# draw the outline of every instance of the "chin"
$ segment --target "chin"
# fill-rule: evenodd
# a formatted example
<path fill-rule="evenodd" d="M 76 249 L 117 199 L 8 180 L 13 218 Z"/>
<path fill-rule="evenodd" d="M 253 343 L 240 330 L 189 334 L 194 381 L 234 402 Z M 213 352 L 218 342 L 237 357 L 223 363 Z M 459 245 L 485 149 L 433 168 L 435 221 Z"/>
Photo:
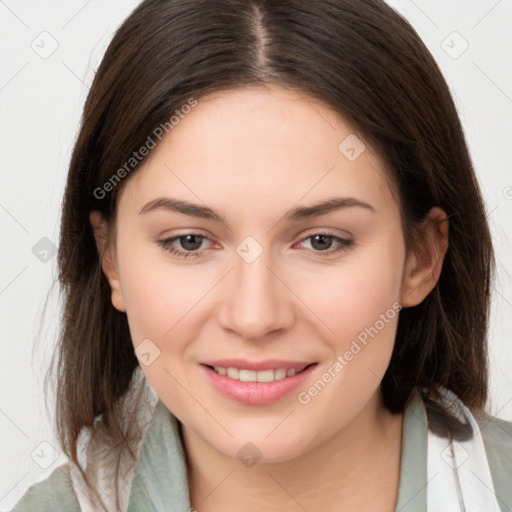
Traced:
<path fill-rule="evenodd" d="M 269 435 L 267 428 L 265 431 L 248 433 L 241 431 L 239 436 L 236 432 L 232 432 L 234 439 L 226 440 L 226 443 L 218 444 L 214 442 L 209 443 L 215 448 L 226 456 L 237 459 L 244 463 L 245 456 L 256 458 L 258 459 L 258 464 L 270 464 L 288 461 L 295 459 L 299 457 L 314 447 L 313 438 L 318 440 L 318 436 L 312 434 L 305 437 L 304 433 L 294 432 L 284 429 L 281 433 L 274 432 Z"/>

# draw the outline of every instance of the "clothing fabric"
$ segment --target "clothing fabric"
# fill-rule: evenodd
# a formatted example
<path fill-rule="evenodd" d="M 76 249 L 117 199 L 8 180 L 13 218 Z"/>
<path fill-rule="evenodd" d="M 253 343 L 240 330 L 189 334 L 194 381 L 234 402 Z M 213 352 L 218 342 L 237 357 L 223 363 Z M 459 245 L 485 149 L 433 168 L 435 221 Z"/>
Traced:
<path fill-rule="evenodd" d="M 455 396 L 451 396 L 451 402 L 472 424 L 475 434 L 470 441 L 450 443 L 446 438 L 438 437 L 429 430 L 425 406 L 419 392 L 413 392 L 404 412 L 400 479 L 396 512 L 512 512 L 512 423 L 488 416 L 475 418 Z M 132 470 L 122 471 L 121 508 L 122 512 L 191 512 L 185 456 L 178 420 L 155 395 L 145 410 L 139 412 L 141 424 L 141 439 L 136 451 L 138 460 Z M 65 464 L 54 470 L 46 480 L 32 485 L 16 505 L 12 512 L 59 512 L 90 512 L 96 509 L 87 496 L 87 489 L 71 464 Z M 96 474 L 95 480 L 103 497 L 109 504 L 109 510 L 116 511 L 111 490 L 113 474 L 110 460 L 102 457 L 102 450 L 90 442 L 87 448 L 88 470 Z"/>
<path fill-rule="evenodd" d="M 427 502 L 429 510 L 460 510 L 464 512 L 500 512 L 481 433 L 477 423 L 470 411 L 461 403 L 453 393 L 446 390 L 443 397 L 446 406 L 461 422 L 470 424 L 474 433 L 471 439 L 464 441 L 449 441 L 428 430 L 428 444 L 427 463 L 428 473 Z"/>

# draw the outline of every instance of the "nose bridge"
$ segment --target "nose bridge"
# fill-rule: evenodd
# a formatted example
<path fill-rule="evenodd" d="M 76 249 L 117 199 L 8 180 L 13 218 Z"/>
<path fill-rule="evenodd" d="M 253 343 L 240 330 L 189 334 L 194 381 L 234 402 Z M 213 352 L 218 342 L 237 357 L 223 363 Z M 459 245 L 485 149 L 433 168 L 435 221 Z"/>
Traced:
<path fill-rule="evenodd" d="M 286 294 L 286 288 L 276 276 L 270 250 L 266 250 L 253 239 L 249 239 L 239 245 L 236 250 L 235 261 L 230 283 L 230 293 L 226 296 L 222 318 L 224 327 L 232 329 L 245 338 L 260 338 L 271 332 L 284 327 L 288 327 L 293 318 L 293 309 L 290 303 L 290 296 Z"/>

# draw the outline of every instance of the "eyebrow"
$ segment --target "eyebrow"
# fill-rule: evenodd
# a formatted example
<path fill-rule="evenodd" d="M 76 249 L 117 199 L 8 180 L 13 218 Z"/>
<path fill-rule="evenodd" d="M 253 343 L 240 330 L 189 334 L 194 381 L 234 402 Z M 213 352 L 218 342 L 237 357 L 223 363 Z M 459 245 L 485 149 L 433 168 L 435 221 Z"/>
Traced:
<path fill-rule="evenodd" d="M 319 217 L 327 214 L 333 211 L 353 207 L 360 207 L 376 213 L 376 209 L 368 203 L 353 197 L 334 197 L 311 206 L 303 206 L 292 209 L 285 214 L 283 218 L 289 221 L 294 221 Z M 220 213 L 209 207 L 183 200 L 167 197 L 161 197 L 150 201 L 143 206 L 139 214 L 147 213 L 157 209 L 164 209 L 187 215 L 216 221 L 226 223 L 224 216 Z"/>

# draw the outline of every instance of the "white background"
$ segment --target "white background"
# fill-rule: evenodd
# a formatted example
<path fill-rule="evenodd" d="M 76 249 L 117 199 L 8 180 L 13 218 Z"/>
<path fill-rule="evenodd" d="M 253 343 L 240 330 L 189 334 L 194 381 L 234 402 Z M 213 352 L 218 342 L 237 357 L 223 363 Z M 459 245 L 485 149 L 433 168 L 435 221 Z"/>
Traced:
<path fill-rule="evenodd" d="M 31 250 L 39 242 L 51 249 L 51 245 L 40 241 L 44 236 L 54 244 L 58 243 L 60 205 L 72 146 L 77 130 L 84 100 L 95 70 L 115 30 L 139 2 L 79 0 L 37 2 L 6 0 L 0 2 L 0 94 L 1 152 L 0 223 L 3 244 L 0 254 L 0 310 L 1 314 L 0 403 L 0 509 L 9 510 L 32 483 L 45 478 L 66 459 L 60 454 L 52 426 L 53 418 L 45 411 L 42 390 L 43 377 L 53 349 L 59 315 L 56 289 L 50 296 L 38 350 L 33 350 L 36 337 L 41 330 L 42 306 L 56 275 L 56 258 L 47 253 L 48 262 L 41 261 Z M 443 0 L 389 0 L 414 26 L 437 60 L 452 90 L 464 127 L 487 206 L 497 254 L 498 266 L 490 330 L 491 389 L 488 411 L 502 418 L 512 420 L 512 285 L 512 30 L 512 2 L 508 0 L 447 1 Z M 53 46 L 59 45 L 51 56 L 44 55 Z"/>

